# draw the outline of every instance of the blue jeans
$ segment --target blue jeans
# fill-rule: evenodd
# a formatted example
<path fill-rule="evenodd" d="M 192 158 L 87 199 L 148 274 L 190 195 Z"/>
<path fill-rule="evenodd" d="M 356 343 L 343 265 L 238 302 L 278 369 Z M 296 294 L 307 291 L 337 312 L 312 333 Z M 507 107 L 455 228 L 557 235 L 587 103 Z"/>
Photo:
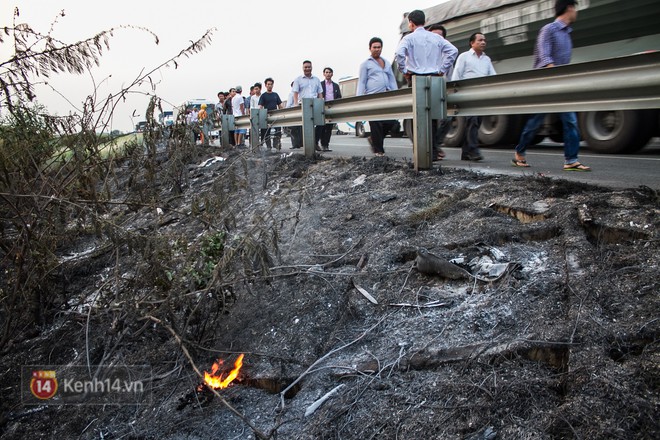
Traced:
<path fill-rule="evenodd" d="M 559 113 L 562 122 L 564 142 L 564 148 L 565 164 L 571 164 L 577 162 L 578 158 L 580 137 L 577 121 L 576 113 L 573 112 Z M 537 114 L 530 117 L 527 121 L 521 134 L 519 142 L 515 149 L 516 153 L 521 156 L 525 156 L 526 149 L 532 142 L 545 118 L 545 114 Z"/>

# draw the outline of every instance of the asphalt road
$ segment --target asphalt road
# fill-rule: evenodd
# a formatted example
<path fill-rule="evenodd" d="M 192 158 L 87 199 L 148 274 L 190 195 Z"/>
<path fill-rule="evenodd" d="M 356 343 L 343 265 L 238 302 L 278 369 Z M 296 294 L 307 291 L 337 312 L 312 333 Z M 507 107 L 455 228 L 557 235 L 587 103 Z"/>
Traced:
<path fill-rule="evenodd" d="M 435 162 L 435 166 L 462 168 L 475 170 L 487 174 L 525 175 L 533 176 L 537 175 L 585 182 L 597 185 L 615 188 L 634 188 L 641 185 L 660 190 L 660 138 L 656 138 L 642 150 L 635 155 L 610 155 L 591 153 L 586 147 L 580 150 L 579 160 L 591 167 L 593 171 L 589 172 L 563 171 L 563 148 L 561 144 L 543 143 L 529 149 L 527 155 L 527 160 L 531 167 L 527 168 L 512 167 L 513 149 L 509 147 L 483 148 L 482 153 L 486 160 L 480 162 L 460 161 L 460 149 L 454 148 L 445 149 L 447 156 L 443 161 Z M 367 140 L 350 135 L 333 135 L 330 142 L 331 153 L 322 153 L 330 157 L 372 156 Z M 386 155 L 393 158 L 412 161 L 412 144 L 408 138 L 388 138 L 384 141 Z M 283 151 L 289 151 L 290 138 L 283 138 Z"/>

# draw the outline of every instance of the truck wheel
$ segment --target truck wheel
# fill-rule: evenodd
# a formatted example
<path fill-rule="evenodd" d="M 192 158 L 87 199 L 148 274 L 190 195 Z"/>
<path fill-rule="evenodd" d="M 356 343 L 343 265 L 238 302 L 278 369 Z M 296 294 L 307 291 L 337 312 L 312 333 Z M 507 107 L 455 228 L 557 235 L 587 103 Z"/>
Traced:
<path fill-rule="evenodd" d="M 492 115 L 483 117 L 479 130 L 479 140 L 484 146 L 499 145 L 509 145 L 518 141 L 522 127 L 522 117 L 519 115 Z"/>
<path fill-rule="evenodd" d="M 451 126 L 444 139 L 444 145 L 449 148 L 456 147 L 461 147 L 465 135 L 466 127 L 466 121 L 465 117 L 455 117 L 452 121 Z"/>
<path fill-rule="evenodd" d="M 404 133 L 402 129 L 401 125 L 398 121 L 396 124 L 394 124 L 390 130 L 390 136 L 394 138 L 399 138 L 403 137 Z"/>
<path fill-rule="evenodd" d="M 413 123 L 412 119 L 405 119 L 403 122 L 403 130 L 405 134 L 411 141 L 412 143 L 413 139 Z"/>
<path fill-rule="evenodd" d="M 652 120 L 655 116 L 653 112 L 644 110 L 634 111 L 616 110 L 612 111 L 597 111 L 581 113 L 579 119 L 582 136 L 592 151 L 599 153 L 617 154 L 624 153 L 633 153 L 644 147 L 653 135 L 653 125 Z"/>
<path fill-rule="evenodd" d="M 358 137 L 367 137 L 367 133 L 365 129 L 364 128 L 364 124 L 361 122 L 356 122 L 355 125 L 355 136 Z"/>

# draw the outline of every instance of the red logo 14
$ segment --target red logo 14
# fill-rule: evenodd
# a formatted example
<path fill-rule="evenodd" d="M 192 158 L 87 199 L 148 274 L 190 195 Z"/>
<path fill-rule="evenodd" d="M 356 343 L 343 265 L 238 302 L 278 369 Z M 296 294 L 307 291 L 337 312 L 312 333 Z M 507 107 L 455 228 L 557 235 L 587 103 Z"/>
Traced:
<path fill-rule="evenodd" d="M 32 378 L 30 382 L 30 389 L 33 395 L 39 399 L 43 400 L 52 398 L 57 393 L 58 385 L 56 377 L 56 372 L 53 370 L 38 370 L 32 372 Z"/>

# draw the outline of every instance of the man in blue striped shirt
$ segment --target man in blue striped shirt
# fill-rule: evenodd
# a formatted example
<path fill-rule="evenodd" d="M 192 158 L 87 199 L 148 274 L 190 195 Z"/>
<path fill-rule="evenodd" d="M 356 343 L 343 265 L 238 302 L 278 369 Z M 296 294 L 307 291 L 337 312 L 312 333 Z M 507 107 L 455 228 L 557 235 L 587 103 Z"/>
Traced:
<path fill-rule="evenodd" d="M 539 32 L 534 51 L 534 68 L 547 68 L 570 63 L 572 47 L 571 33 L 573 29 L 569 26 L 577 20 L 577 0 L 557 0 L 555 4 L 555 21 L 544 26 Z M 575 112 L 559 113 L 562 122 L 564 141 L 564 171 L 591 171 L 590 167 L 580 163 L 578 159 L 580 136 Z M 527 147 L 531 144 L 545 118 L 545 114 L 537 114 L 529 118 L 524 128 L 514 154 L 513 165 L 519 167 L 529 167 L 525 155 Z"/>

